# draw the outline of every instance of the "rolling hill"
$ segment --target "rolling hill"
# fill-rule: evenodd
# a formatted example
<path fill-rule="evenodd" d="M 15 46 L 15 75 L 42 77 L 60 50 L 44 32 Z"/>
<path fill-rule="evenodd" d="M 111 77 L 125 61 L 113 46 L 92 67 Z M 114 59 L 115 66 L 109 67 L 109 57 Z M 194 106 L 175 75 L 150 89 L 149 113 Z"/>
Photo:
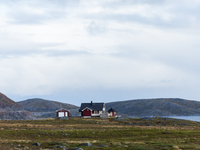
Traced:
<path fill-rule="evenodd" d="M 134 100 L 122 101 L 106 103 L 106 108 L 108 109 L 111 107 L 115 109 L 118 113 L 119 114 L 125 114 L 131 116 L 191 116 L 200 115 L 200 102 L 198 101 L 194 101 L 176 98 L 162 98 L 160 99 L 148 99 Z"/>
<path fill-rule="evenodd" d="M 30 112 L 26 111 L 24 111 L 22 106 L 12 100 L 5 95 L 1 93 L 0 94 L 0 119 L 5 120 L 17 120 L 28 119 L 32 119 L 34 118 L 32 114 Z"/>
<path fill-rule="evenodd" d="M 30 111 L 35 117 L 40 118 L 52 118 L 56 117 L 56 110 L 59 110 L 60 108 L 64 108 L 68 110 L 69 110 L 73 117 L 74 116 L 78 116 L 79 114 L 78 110 L 79 108 L 77 106 L 65 103 L 63 103 L 55 101 L 47 100 L 39 98 L 32 98 L 34 99 L 29 99 L 22 101 L 18 102 L 18 104 L 22 106 L 25 110 Z"/>
<path fill-rule="evenodd" d="M 22 106 L 12 100 L 5 95 L 1 93 L 0 94 L 0 110 L 22 110 Z"/>
<path fill-rule="evenodd" d="M 65 103 L 62 103 L 54 101 L 46 100 L 39 98 L 34 98 L 32 99 L 28 99 L 23 101 L 17 102 L 18 104 L 22 106 L 25 110 L 33 112 L 44 112 L 55 111 L 61 108 L 70 109 L 76 109 L 80 108 L 78 107 L 77 106 Z"/>
<path fill-rule="evenodd" d="M 118 114 L 122 114 L 135 117 L 142 116 L 189 116 L 194 115 L 192 116 L 200 115 L 200 102 L 176 98 L 161 98 L 159 99 L 146 99 L 134 100 L 122 101 L 106 103 L 106 108 L 107 110 L 112 107 L 116 110 Z M 79 112 L 78 111 L 79 107 L 70 104 L 62 103 L 54 101 L 46 100 L 38 98 L 33 98 L 35 99 L 30 99 L 23 101 L 18 102 L 24 109 L 31 112 L 34 116 L 43 117 L 55 117 L 56 115 L 55 111 L 61 108 L 61 107 L 69 110 L 73 117 L 74 116 L 78 116 Z"/>

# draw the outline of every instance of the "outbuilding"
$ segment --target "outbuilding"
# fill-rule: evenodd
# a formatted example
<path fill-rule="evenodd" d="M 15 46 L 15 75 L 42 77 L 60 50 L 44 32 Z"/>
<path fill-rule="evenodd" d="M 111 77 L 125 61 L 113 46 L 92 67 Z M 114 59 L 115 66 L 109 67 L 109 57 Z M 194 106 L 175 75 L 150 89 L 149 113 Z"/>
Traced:
<path fill-rule="evenodd" d="M 116 117 L 117 115 L 116 110 L 115 110 L 112 108 L 111 107 L 108 111 L 108 117 Z"/>
<path fill-rule="evenodd" d="M 62 108 L 56 111 L 57 117 L 70 117 L 71 116 L 69 111 L 65 109 Z"/>

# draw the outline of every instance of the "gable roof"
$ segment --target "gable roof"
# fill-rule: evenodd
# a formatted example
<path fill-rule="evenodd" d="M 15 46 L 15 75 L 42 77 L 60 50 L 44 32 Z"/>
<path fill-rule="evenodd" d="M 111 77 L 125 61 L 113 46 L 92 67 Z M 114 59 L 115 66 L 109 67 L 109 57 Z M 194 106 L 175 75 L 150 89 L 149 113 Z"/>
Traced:
<path fill-rule="evenodd" d="M 115 112 L 117 111 L 112 108 L 112 107 L 107 111 L 110 112 Z"/>
<path fill-rule="evenodd" d="M 86 108 L 88 108 L 92 110 L 92 111 L 103 110 L 104 104 L 105 103 L 94 103 L 90 102 L 92 103 L 81 103 L 81 108 L 80 106 L 79 112 L 80 112 Z"/>
<path fill-rule="evenodd" d="M 58 110 L 56 110 L 56 112 L 61 111 L 68 111 L 69 113 L 69 110 L 62 108 Z"/>

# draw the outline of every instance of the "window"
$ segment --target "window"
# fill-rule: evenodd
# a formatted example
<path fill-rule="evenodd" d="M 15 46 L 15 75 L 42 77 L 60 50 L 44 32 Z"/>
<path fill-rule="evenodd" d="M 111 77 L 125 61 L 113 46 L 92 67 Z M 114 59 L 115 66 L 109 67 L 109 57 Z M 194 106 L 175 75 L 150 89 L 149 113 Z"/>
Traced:
<path fill-rule="evenodd" d="M 64 112 L 59 112 L 58 115 L 58 117 L 64 117 L 64 115 L 65 117 Z"/>
<path fill-rule="evenodd" d="M 94 111 L 94 114 L 98 114 L 98 111 Z"/>

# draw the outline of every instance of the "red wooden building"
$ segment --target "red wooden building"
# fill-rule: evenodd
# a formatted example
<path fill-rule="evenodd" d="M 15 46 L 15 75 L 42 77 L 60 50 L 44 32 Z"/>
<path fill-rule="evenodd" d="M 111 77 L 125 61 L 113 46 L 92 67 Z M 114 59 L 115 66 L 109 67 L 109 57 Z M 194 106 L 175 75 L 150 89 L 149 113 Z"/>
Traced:
<path fill-rule="evenodd" d="M 57 117 L 70 117 L 71 115 L 69 111 L 65 109 L 62 108 L 56 111 Z"/>
<path fill-rule="evenodd" d="M 117 115 L 116 110 L 115 110 L 112 108 L 111 107 L 108 111 L 108 117 L 116 117 Z"/>
<path fill-rule="evenodd" d="M 91 103 L 82 103 L 80 108 L 79 111 L 80 113 L 81 111 L 81 116 L 86 118 L 87 117 L 100 117 L 101 114 L 105 112 L 105 103 L 93 103 L 91 100 Z"/>

